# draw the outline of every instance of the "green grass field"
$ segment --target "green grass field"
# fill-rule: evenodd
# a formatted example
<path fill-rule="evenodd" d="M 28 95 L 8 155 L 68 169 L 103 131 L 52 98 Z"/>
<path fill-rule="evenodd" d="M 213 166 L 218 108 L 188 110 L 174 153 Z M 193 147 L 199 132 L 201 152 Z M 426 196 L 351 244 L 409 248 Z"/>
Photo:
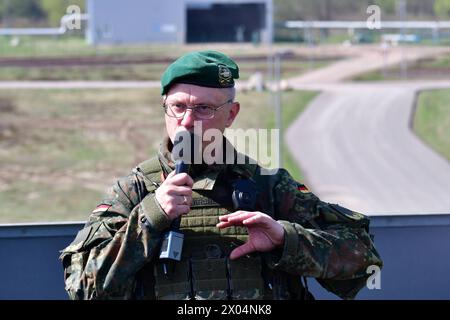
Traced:
<path fill-rule="evenodd" d="M 195 50 L 205 50 L 205 48 L 221 51 L 231 56 L 243 56 L 266 55 L 269 50 L 273 52 L 280 51 L 296 51 L 302 44 L 289 42 L 287 43 L 273 43 L 270 48 L 264 44 L 240 43 L 216 43 L 178 44 L 165 44 L 161 43 L 155 44 L 133 44 L 89 45 L 83 37 L 68 35 L 56 37 L 48 36 L 22 36 L 18 37 L 6 36 L 0 36 L 0 57 L 11 57 L 22 58 L 31 57 L 35 58 L 44 57 L 71 57 L 104 56 L 150 56 L 156 58 L 171 58 L 175 59 L 184 53 Z"/>
<path fill-rule="evenodd" d="M 127 174 L 132 167 L 151 156 L 157 149 L 164 131 L 163 116 L 158 89 L 133 89 L 105 90 L 34 90 L 0 91 L 0 223 L 85 220 L 107 189 L 119 177 Z M 241 102 L 241 113 L 232 128 L 269 128 L 273 128 L 273 112 L 268 105 L 268 93 L 247 92 L 238 94 L 237 100 Z M 285 124 L 302 110 L 311 97 L 311 93 L 292 91 L 283 94 Z M 285 166 L 298 180 L 301 176 L 297 172 L 294 162 L 285 161 Z"/>
<path fill-rule="evenodd" d="M 73 66 L 50 66 L 40 67 L 36 66 L 28 67 L 8 66 L 4 67 L 0 67 L 0 81 L 16 81 L 20 80 L 33 81 L 43 80 L 60 81 L 75 81 L 79 80 L 92 81 L 99 81 L 104 80 L 108 81 L 121 80 L 159 80 L 168 63 L 148 63 L 146 64 L 101 65 Z M 299 75 L 311 70 L 326 66 L 334 60 L 326 61 L 316 61 L 311 67 L 305 59 L 300 59 L 295 61 L 287 60 L 282 62 L 281 74 L 282 78 L 287 78 Z M 246 61 L 241 62 L 237 61 L 240 67 L 240 79 L 246 80 L 253 74 L 257 72 L 262 73 L 264 78 L 267 78 L 268 68 L 267 61 L 263 60 L 254 62 Z"/>
<path fill-rule="evenodd" d="M 112 184 L 115 177 L 123 175 L 136 163 L 146 158 L 157 146 L 156 135 L 163 128 L 162 121 L 158 120 L 161 112 L 157 90 L 79 90 L 0 92 L 0 222 L 80 220 L 85 218 L 108 185 Z"/>
<path fill-rule="evenodd" d="M 449 88 L 444 90 L 433 90 L 421 92 L 419 96 L 414 121 L 414 129 L 418 136 L 435 150 L 450 161 L 450 92 Z"/>
<path fill-rule="evenodd" d="M 62 36 L 58 38 L 46 37 L 20 37 L 18 44 L 12 45 L 12 37 L 0 37 L 0 62 L 5 59 L 13 59 L 14 63 L 8 61 L 0 66 L 0 81 L 31 80 L 59 80 L 63 81 L 80 80 L 159 80 L 162 73 L 169 63 L 184 53 L 195 50 L 203 50 L 208 49 L 221 51 L 233 57 L 240 66 L 240 78 L 245 80 L 258 71 L 267 78 L 268 68 L 267 59 L 268 47 L 248 44 L 191 44 L 185 45 L 171 44 L 113 45 L 89 46 L 84 39 L 77 37 Z M 288 59 L 282 59 L 281 72 L 282 78 L 289 78 L 317 68 L 323 67 L 338 60 L 338 57 L 315 57 L 314 63 L 310 63 L 307 56 L 297 55 Z M 275 44 L 272 48 L 273 52 L 280 51 L 294 53 L 299 48 L 294 44 Z M 95 58 L 95 63 L 87 64 L 77 63 L 78 59 Z M 111 64 L 111 60 L 117 61 L 118 59 L 123 62 Z M 145 58 L 145 63 L 137 63 L 136 59 L 141 61 Z M 43 64 L 42 59 L 46 59 L 48 61 Z M 16 61 L 21 59 L 26 61 Z"/>
<path fill-rule="evenodd" d="M 71 36 L 70 35 L 57 37 L 43 36 L 38 37 L 26 36 L 21 36 L 17 38 L 19 40 L 16 45 L 12 36 L 4 36 L 0 37 L 0 57 L 53 57 L 82 56 L 134 55 L 145 54 L 157 57 L 174 57 L 188 50 L 188 48 L 184 49 L 175 44 L 157 45 L 145 44 L 147 45 L 110 45 L 94 46 L 88 45 L 84 38 Z"/>

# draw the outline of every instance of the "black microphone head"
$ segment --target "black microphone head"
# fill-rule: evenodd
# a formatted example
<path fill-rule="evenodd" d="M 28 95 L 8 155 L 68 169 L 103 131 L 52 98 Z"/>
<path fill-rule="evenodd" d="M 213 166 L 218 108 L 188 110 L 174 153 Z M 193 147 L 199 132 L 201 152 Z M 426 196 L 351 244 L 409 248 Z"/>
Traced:
<path fill-rule="evenodd" d="M 176 163 L 182 161 L 186 164 L 194 164 L 198 162 L 201 163 L 201 142 L 198 136 L 191 132 L 183 130 L 176 133 L 173 143 L 172 155 L 172 160 Z"/>

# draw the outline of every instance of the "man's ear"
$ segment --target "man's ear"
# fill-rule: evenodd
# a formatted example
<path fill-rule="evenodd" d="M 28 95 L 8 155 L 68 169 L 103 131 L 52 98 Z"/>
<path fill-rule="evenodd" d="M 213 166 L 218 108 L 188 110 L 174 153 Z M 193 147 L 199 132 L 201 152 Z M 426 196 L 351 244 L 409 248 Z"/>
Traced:
<path fill-rule="evenodd" d="M 240 110 L 240 106 L 239 102 L 233 102 L 229 111 L 229 112 L 227 120 L 226 125 L 227 128 L 231 126 L 234 121 Z"/>

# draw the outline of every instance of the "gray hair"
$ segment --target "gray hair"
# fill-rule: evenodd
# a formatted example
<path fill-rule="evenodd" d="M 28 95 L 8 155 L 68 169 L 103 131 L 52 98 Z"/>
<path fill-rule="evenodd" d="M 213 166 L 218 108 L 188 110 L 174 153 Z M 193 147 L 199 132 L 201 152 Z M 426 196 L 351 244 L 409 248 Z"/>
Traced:
<path fill-rule="evenodd" d="M 224 90 L 227 90 L 227 95 L 229 99 L 230 100 L 234 101 L 236 95 L 236 91 L 235 87 L 231 87 L 229 88 L 224 88 Z"/>
<path fill-rule="evenodd" d="M 224 90 L 225 93 L 228 98 L 228 100 L 232 100 L 230 101 L 234 102 L 236 95 L 236 89 L 235 87 L 231 87 L 229 88 L 223 88 L 220 90 Z M 162 100 L 165 101 L 167 97 L 167 94 L 165 94 L 162 96 Z"/>

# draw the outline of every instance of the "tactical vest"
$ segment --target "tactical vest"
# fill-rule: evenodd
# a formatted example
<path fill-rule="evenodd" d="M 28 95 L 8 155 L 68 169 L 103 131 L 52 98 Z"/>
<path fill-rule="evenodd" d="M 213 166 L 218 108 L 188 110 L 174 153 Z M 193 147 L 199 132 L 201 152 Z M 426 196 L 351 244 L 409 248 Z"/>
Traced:
<path fill-rule="evenodd" d="M 231 200 L 232 186 L 219 178 L 212 190 L 193 190 L 191 210 L 188 215 L 183 215 L 181 219 L 180 230 L 185 235 L 181 261 L 172 263 L 168 273 L 163 272 L 163 263 L 155 257 L 153 274 L 154 278 L 154 293 L 156 299 L 213 299 L 217 300 L 226 299 L 263 299 L 265 292 L 265 285 L 262 273 L 262 263 L 260 255 L 256 253 L 234 260 L 228 258 L 231 251 L 246 241 L 248 237 L 246 227 L 231 227 L 223 229 L 217 228 L 218 216 L 227 214 L 235 211 Z M 148 192 L 154 192 L 161 181 L 162 170 L 158 159 L 154 158 L 139 165 L 140 171 L 149 179 L 144 179 Z"/>

